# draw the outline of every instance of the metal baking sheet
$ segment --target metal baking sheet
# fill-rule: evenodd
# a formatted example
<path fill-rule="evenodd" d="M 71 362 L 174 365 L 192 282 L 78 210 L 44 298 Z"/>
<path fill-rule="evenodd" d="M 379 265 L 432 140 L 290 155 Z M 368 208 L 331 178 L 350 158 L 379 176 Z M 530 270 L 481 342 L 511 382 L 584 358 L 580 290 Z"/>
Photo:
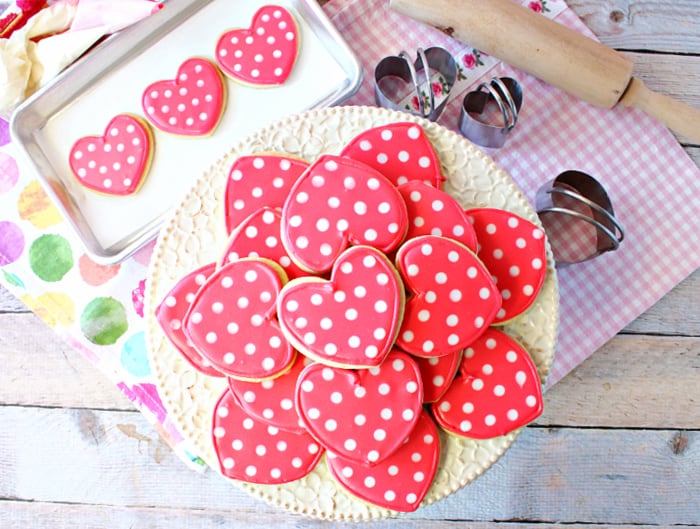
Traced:
<path fill-rule="evenodd" d="M 105 196 L 84 188 L 71 173 L 67 157 L 74 142 L 85 135 L 101 135 L 113 115 L 128 112 L 142 116 L 141 95 L 146 86 L 155 81 L 174 78 L 178 68 L 186 59 L 197 55 L 214 61 L 214 48 L 219 35 L 231 28 L 248 28 L 255 12 L 269 1 L 259 0 L 169 0 L 162 10 L 103 43 L 23 104 L 13 115 L 11 130 L 27 164 L 37 172 L 47 192 L 74 228 L 92 259 L 103 264 L 117 263 L 154 238 L 168 212 L 180 199 L 196 178 L 220 157 L 238 139 L 283 116 L 339 103 L 355 93 L 363 79 L 360 63 L 314 0 L 278 0 L 273 3 L 287 7 L 296 17 L 300 34 L 299 56 L 292 74 L 282 86 L 271 88 L 255 88 L 226 79 L 227 97 L 226 108 L 217 128 L 210 137 L 186 138 L 167 134 L 153 127 L 155 148 L 150 170 L 138 192 L 126 197 Z"/>

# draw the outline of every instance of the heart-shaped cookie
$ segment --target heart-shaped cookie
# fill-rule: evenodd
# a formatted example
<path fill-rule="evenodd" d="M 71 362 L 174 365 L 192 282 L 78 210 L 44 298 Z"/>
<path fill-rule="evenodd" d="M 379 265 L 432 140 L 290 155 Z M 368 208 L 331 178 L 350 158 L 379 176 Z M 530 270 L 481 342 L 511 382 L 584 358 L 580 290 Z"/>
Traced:
<path fill-rule="evenodd" d="M 246 257 L 256 257 L 263 258 L 273 261 L 283 268 L 288 278 L 292 279 L 308 275 L 305 271 L 298 267 L 289 256 L 280 238 L 281 214 L 279 210 L 268 207 L 263 207 L 240 223 L 238 227 L 232 232 L 222 257 L 220 261 L 221 265 Z"/>
<path fill-rule="evenodd" d="M 299 374 L 312 361 L 303 355 L 297 355 L 293 364 L 286 372 L 274 378 L 256 382 L 246 381 L 228 378 L 229 387 L 240 405 L 248 414 L 267 424 L 289 431 L 301 432 L 306 430 L 299 418 L 295 403 L 295 391 Z"/>
<path fill-rule="evenodd" d="M 353 495 L 374 505 L 401 512 L 411 512 L 417 509 L 431 485 L 436 472 L 440 454 L 440 439 L 436 425 L 426 411 L 422 411 L 417 423 L 398 450 L 376 465 L 365 465 L 337 455 L 327 452 L 327 461 L 331 473 L 338 482 Z"/>
<path fill-rule="evenodd" d="M 379 171 L 396 185 L 402 185 L 409 181 L 420 181 L 439 189 L 444 181 L 439 160 L 431 143 L 420 126 L 414 123 L 398 122 L 371 128 L 361 133 L 350 141 L 341 151 L 341 155 L 360 161 Z"/>
<path fill-rule="evenodd" d="M 279 297 L 277 310 L 281 327 L 291 343 L 306 355 L 325 364 L 343 367 L 369 367 L 381 364 L 393 344 L 401 319 L 404 302 L 404 290 L 395 270 L 383 254 L 370 247 L 356 246 L 345 251 L 337 260 L 332 271 L 330 280 L 312 277 L 296 279 L 285 285 Z"/>
<path fill-rule="evenodd" d="M 296 182 L 285 202 L 282 215 L 282 240 L 290 255 L 302 268 L 319 273 L 329 270 L 339 255 L 350 245 L 367 245 L 386 253 L 394 250 L 403 241 L 406 232 L 407 214 L 405 202 L 393 184 L 378 171 L 358 161 L 334 155 L 321 155 Z"/>
<path fill-rule="evenodd" d="M 479 247 L 476 253 L 492 275 L 502 297 L 502 306 L 493 323 L 503 323 L 523 313 L 535 300 L 544 282 L 546 274 L 546 252 L 544 231 L 536 225 L 509 211 L 493 208 L 477 208 L 466 211 L 476 232 Z"/>
<path fill-rule="evenodd" d="M 450 386 L 456 374 L 460 364 L 462 356 L 462 351 L 458 351 L 444 356 L 434 357 L 414 357 L 419 368 L 423 382 L 424 392 L 424 403 L 431 403 L 436 401 L 441 398 Z"/>
<path fill-rule="evenodd" d="M 423 235 L 431 235 L 442 236 L 454 239 L 473 251 L 477 250 L 477 240 L 473 227 L 461 205 L 449 194 L 421 181 L 410 181 L 397 187 L 406 202 L 409 220 L 406 240 Z"/>
<path fill-rule="evenodd" d="M 290 432 L 269 425 L 251 416 L 240 406 L 228 388 L 218 400 L 214 410 L 212 436 L 215 452 L 223 475 L 230 478 L 258 484 L 274 484 L 287 483 L 304 477 L 315 467 L 324 452 L 322 448 L 307 432 Z"/>
<path fill-rule="evenodd" d="M 88 136 L 80 138 L 73 144 L 69 156 L 69 165 L 74 175 L 83 186 L 103 194 L 123 196 L 137 192 L 149 168 L 153 152 L 153 141 L 151 132 L 147 124 L 139 117 L 129 114 L 119 114 L 110 121 L 102 136 Z"/>
<path fill-rule="evenodd" d="M 304 369 L 299 378 L 296 393 L 296 400 L 301 419 L 311 434 L 328 450 L 351 460 L 372 465 L 384 460 L 398 449 L 413 429 L 420 415 L 423 395 L 422 384 L 418 368 L 410 356 L 400 351 L 392 351 L 381 366 L 368 369 L 354 370 L 329 367 L 319 363 L 313 364 Z"/>
<path fill-rule="evenodd" d="M 397 252 L 396 262 L 405 286 L 411 294 L 407 299 L 403 322 L 396 343 L 403 350 L 415 355 L 425 357 L 446 355 L 461 350 L 486 330 L 493 320 L 501 306 L 500 295 L 488 271 L 474 254 L 465 246 L 451 239 L 429 235 L 408 240 Z"/>
<path fill-rule="evenodd" d="M 191 272 L 179 280 L 165 296 L 161 302 L 156 308 L 155 313 L 156 320 L 166 336 L 174 346 L 194 368 L 208 376 L 223 377 L 223 373 L 215 369 L 207 359 L 201 355 L 184 334 L 182 325 L 186 314 L 199 289 L 214 272 L 216 268 L 216 263 L 210 263 Z"/>
<path fill-rule="evenodd" d="M 295 352 L 280 330 L 276 317 L 276 301 L 283 282 L 280 276 L 284 272 L 269 261 L 246 258 L 223 265 L 211 276 L 199 290 L 186 315 L 183 324 L 185 335 L 203 356 L 208 359 L 215 368 L 229 376 L 246 380 L 261 380 L 276 376 L 285 371 L 294 359 Z"/>
<path fill-rule="evenodd" d="M 241 155 L 231 166 L 226 184 L 224 204 L 226 228 L 229 234 L 243 221 L 262 207 L 281 208 L 298 177 L 308 168 L 309 164 L 303 160 L 282 155 L 272 154 Z"/>
<path fill-rule="evenodd" d="M 503 435 L 527 424 L 539 416 L 543 408 L 541 383 L 538 372 L 527 351 L 508 335 L 491 327 L 465 350 L 458 375 L 444 396 L 431 407 L 437 423 L 444 429 L 454 434 L 475 439 L 486 439 Z"/>
<path fill-rule="evenodd" d="M 247 84 L 269 86 L 282 85 L 290 75 L 296 61 L 299 45 L 299 31 L 295 20 L 291 13 L 283 7 L 275 5 L 266 5 L 254 14 L 250 28 L 227 30 L 217 41 L 215 52 L 216 60 L 222 71 L 233 79 Z"/>
<path fill-rule="evenodd" d="M 226 96 L 225 87 L 221 74 L 214 64 L 205 59 L 196 57 L 188 59 L 181 64 L 174 79 L 157 81 L 149 85 L 142 94 L 142 107 L 146 115 L 153 125 L 164 132 L 184 136 L 204 136 L 213 133 L 223 113 Z"/>

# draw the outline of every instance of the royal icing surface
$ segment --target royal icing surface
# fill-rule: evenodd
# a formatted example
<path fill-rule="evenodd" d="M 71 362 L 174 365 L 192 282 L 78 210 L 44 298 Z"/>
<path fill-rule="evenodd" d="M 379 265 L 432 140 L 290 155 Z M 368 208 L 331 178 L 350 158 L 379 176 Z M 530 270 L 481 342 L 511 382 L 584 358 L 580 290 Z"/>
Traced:
<path fill-rule="evenodd" d="M 352 494 L 369 503 L 400 512 L 411 512 L 417 509 L 429 489 L 436 472 L 440 454 L 440 439 L 436 425 L 426 411 L 422 411 L 416 425 L 399 449 L 379 463 L 372 466 L 362 464 L 340 456 L 327 452 L 327 462 L 332 475 Z"/>
<path fill-rule="evenodd" d="M 462 356 L 462 351 L 458 351 L 444 356 L 427 358 L 423 357 L 415 357 L 418 366 L 422 377 L 424 389 L 424 403 L 432 403 L 442 397 L 449 387 L 453 380 L 459 367 Z"/>
<path fill-rule="evenodd" d="M 277 310 L 282 330 L 296 348 L 312 358 L 330 365 L 345 367 L 369 367 L 381 364 L 391 348 L 400 324 L 404 301 L 403 287 L 394 268 L 381 253 L 370 247 L 356 246 L 345 251 L 336 261 L 329 280 L 317 278 L 303 278 L 292 281 L 285 285 L 279 297 Z"/>
<path fill-rule="evenodd" d="M 301 419 L 311 434 L 328 450 L 351 460 L 372 465 L 381 462 L 399 449 L 416 424 L 422 408 L 423 388 L 418 368 L 410 356 L 400 351 L 392 351 L 381 366 L 368 369 L 352 370 L 313 364 L 304 369 L 299 378 L 296 393 L 296 400 Z"/>
<path fill-rule="evenodd" d="M 442 174 L 439 160 L 431 143 L 420 126 L 414 123 L 400 122 L 371 128 L 361 133 L 348 143 L 346 147 L 341 151 L 341 155 L 360 161 L 378 170 L 396 185 L 400 185 L 410 181 L 420 181 L 437 188 L 441 188 L 444 178 Z"/>
<path fill-rule="evenodd" d="M 193 271 L 180 279 L 166 295 L 160 304 L 156 307 L 155 314 L 156 319 L 164 333 L 173 345 L 195 369 L 209 376 L 220 377 L 225 376 L 220 371 L 216 370 L 206 358 L 202 356 L 186 337 L 183 331 L 182 322 L 197 292 L 206 281 L 214 272 L 216 268 L 216 263 L 211 263 Z"/>
<path fill-rule="evenodd" d="M 491 327 L 465 350 L 457 378 L 442 398 L 432 405 L 433 415 L 440 426 L 451 433 L 469 438 L 486 439 L 505 434 L 529 423 L 541 414 L 543 408 L 541 384 L 536 367 L 527 352 L 516 342 L 506 334 Z"/>
<path fill-rule="evenodd" d="M 110 195 L 128 195 L 134 193 L 141 185 L 150 165 L 153 148 L 153 141 L 148 125 L 139 118 L 130 114 L 119 114 L 110 121 L 102 136 L 89 136 L 78 139 L 72 147 L 69 156 L 69 165 L 74 175 L 83 186 L 98 192 Z"/>
<path fill-rule="evenodd" d="M 250 27 L 245 29 L 235 29 L 225 32 L 217 41 L 215 53 L 217 63 L 223 71 L 232 78 L 252 85 L 279 85 L 284 83 L 291 73 L 297 58 L 299 43 L 299 33 L 295 19 L 289 11 L 283 7 L 275 5 L 268 5 L 261 8 L 255 13 Z"/>
<path fill-rule="evenodd" d="M 309 164 L 302 160 L 281 155 L 271 154 L 258 154 L 238 157 L 231 167 L 226 184 L 224 204 L 226 227 L 229 234 L 243 221 L 262 207 L 281 208 L 294 184 L 301 174 L 308 168 Z"/>
<path fill-rule="evenodd" d="M 295 402 L 295 391 L 299 375 L 304 368 L 311 363 L 310 359 L 302 355 L 298 355 L 289 370 L 275 378 L 256 382 L 245 381 L 229 378 L 229 387 L 240 405 L 250 415 L 267 424 L 278 427 L 284 430 L 297 432 L 306 431 L 304 426 L 300 421 Z"/>
<path fill-rule="evenodd" d="M 202 286 L 195 297 L 183 323 L 185 335 L 211 364 L 220 371 L 232 377 L 250 380 L 259 380 L 273 377 L 285 371 L 293 360 L 295 352 L 280 330 L 276 317 L 276 300 L 283 283 L 278 270 L 267 262 L 255 259 L 243 259 L 222 266 Z"/>
<path fill-rule="evenodd" d="M 203 58 L 190 58 L 181 64 L 174 79 L 157 81 L 146 88 L 142 95 L 142 106 L 146 115 L 153 125 L 164 132 L 185 136 L 204 136 L 212 133 L 216 127 L 223 112 L 226 95 L 223 79 L 215 65 Z"/>
<path fill-rule="evenodd" d="M 494 323 L 502 323 L 517 316 L 529 308 L 536 298 L 544 282 L 546 274 L 546 259 L 545 236 L 544 231 L 532 223 L 508 211 L 492 208 L 477 208 L 466 211 L 477 235 L 479 246 L 477 254 L 494 278 L 502 297 L 503 301 Z"/>
<path fill-rule="evenodd" d="M 394 185 L 379 172 L 364 164 L 347 158 L 331 155 L 322 155 L 296 182 L 283 207 L 282 220 L 282 240 L 292 258 L 303 268 L 315 272 L 323 272 L 329 270 L 339 255 L 350 245 L 367 245 L 386 253 L 396 249 L 406 235 L 407 215 L 406 204 Z"/>
<path fill-rule="evenodd" d="M 461 350 L 486 330 L 493 320 L 501 305 L 500 295 L 488 271 L 474 254 L 467 248 L 451 239 L 429 235 L 408 240 L 398 251 L 396 260 L 401 276 L 410 295 L 407 299 L 404 318 L 396 343 L 404 351 L 423 357 L 442 356 Z"/>
<path fill-rule="evenodd" d="M 221 260 L 221 265 L 246 257 L 258 257 L 272 260 L 283 268 L 289 279 L 305 276 L 309 274 L 294 263 L 288 254 L 280 239 L 281 214 L 279 210 L 267 207 L 263 207 L 243 221 L 231 235 Z"/>
<path fill-rule="evenodd" d="M 230 478 L 258 484 L 274 484 L 285 483 L 299 479 L 305 476 L 315 467 L 324 451 L 320 445 L 306 432 L 289 432 L 265 423 L 251 416 L 240 406 L 228 388 L 222 395 L 216 405 L 213 416 L 213 443 L 222 474 Z"/>
<path fill-rule="evenodd" d="M 473 251 L 477 250 L 477 241 L 475 232 L 469 219 L 460 204 L 449 194 L 421 181 L 410 181 L 399 186 L 398 189 L 407 205 L 408 215 L 408 225 L 407 240 L 422 235 L 431 235 L 442 236 L 454 239 Z"/>

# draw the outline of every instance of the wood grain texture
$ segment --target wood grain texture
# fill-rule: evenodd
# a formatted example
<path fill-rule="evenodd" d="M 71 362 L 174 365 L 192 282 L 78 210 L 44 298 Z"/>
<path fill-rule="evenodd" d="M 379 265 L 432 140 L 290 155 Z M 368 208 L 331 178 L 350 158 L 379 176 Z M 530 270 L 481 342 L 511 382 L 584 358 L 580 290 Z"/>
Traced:
<path fill-rule="evenodd" d="M 324 522 L 285 516 L 268 518 L 257 513 L 232 514 L 230 510 L 193 510 L 176 507 L 166 509 L 76 504 L 63 504 L 39 502 L 8 501 L 2 504 L 4 510 L 0 515 L 0 523 L 9 522 L 9 527 L 50 527 L 54 529 L 106 529 L 131 529 L 138 528 L 159 529 L 216 527 L 221 528 L 231 527 L 253 529 L 327 529 L 330 525 Z M 515 520 L 486 522 L 455 520 L 431 520 L 402 517 L 397 519 L 362 524 L 336 523 L 332 525 L 334 529 L 424 529 L 428 526 L 432 529 L 486 529 L 502 525 L 511 529 L 546 529 L 561 528 L 562 524 L 542 522 L 532 523 Z M 567 529 L 626 529 L 632 526 L 617 524 L 574 524 L 566 524 Z M 637 524 L 633 529 L 658 529 L 658 525 Z M 691 529 L 697 525 L 685 525 Z"/>
<path fill-rule="evenodd" d="M 408 517 L 424 520 L 447 520 L 482 521 L 515 519 L 537 521 L 605 523 L 611 521 L 633 524 L 700 524 L 696 493 L 700 488 L 700 433 L 690 431 L 619 429 L 543 428 L 531 427 L 523 431 L 517 442 L 491 470 L 461 491 Z M 257 514 L 271 522 L 286 518 L 282 512 L 251 497 L 212 472 L 198 475 L 177 459 L 140 414 L 131 412 L 25 408 L 6 406 L 0 409 L 0 423 L 15 426 L 0 433 L 0 453 L 12 452 L 17 456 L 6 463 L 0 483 L 0 498 L 13 500 L 130 507 L 172 506 L 195 510 L 231 511 L 236 517 Z M 638 502 L 634 509 L 616 499 L 621 489 L 634 491 Z M 37 428 L 52 439 L 52 450 L 46 450 L 46 443 L 36 436 Z"/>
<path fill-rule="evenodd" d="M 605 45 L 619 49 L 674 53 L 700 53 L 700 16 L 696 0 L 569 0 L 567 3 Z"/>

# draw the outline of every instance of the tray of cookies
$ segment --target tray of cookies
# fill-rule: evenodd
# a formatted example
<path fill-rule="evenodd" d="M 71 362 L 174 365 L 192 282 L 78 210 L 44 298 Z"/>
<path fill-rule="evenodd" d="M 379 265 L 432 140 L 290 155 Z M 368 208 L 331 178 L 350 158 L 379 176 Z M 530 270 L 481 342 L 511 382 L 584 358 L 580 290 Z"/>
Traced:
<path fill-rule="evenodd" d="M 338 104 L 354 94 L 363 79 L 360 63 L 314 0 L 276 0 L 274 4 L 261 0 L 169 0 L 163 10 L 105 41 L 14 111 L 11 129 L 27 165 L 33 169 L 60 211 L 72 225 L 90 257 L 103 265 L 120 262 L 156 236 L 166 215 L 202 172 L 231 144 L 267 123 L 288 115 Z"/>

